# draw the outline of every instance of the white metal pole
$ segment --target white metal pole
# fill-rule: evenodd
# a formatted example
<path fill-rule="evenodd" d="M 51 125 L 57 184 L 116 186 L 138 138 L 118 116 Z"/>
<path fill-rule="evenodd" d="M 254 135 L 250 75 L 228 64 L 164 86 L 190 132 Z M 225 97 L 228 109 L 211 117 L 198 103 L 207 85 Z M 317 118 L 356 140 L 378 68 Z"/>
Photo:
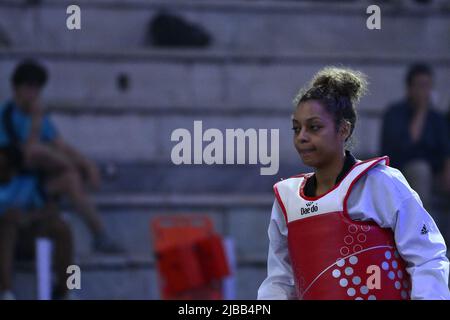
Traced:
<path fill-rule="evenodd" d="M 37 284 L 37 296 L 38 300 L 51 300 L 52 283 L 51 279 L 52 273 L 51 274 L 52 251 L 52 243 L 50 239 L 46 238 L 37 238 L 36 241 L 36 262 Z"/>

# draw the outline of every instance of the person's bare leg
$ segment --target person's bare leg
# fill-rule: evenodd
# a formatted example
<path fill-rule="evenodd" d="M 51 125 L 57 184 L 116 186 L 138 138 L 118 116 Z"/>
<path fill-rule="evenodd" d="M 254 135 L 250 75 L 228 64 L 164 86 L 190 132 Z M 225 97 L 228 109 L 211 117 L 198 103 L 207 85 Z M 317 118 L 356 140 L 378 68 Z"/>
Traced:
<path fill-rule="evenodd" d="M 47 173 L 51 174 L 60 173 L 71 169 L 73 165 L 71 160 L 67 156 L 55 149 L 50 146 L 40 143 L 24 147 L 24 159 L 26 167 L 32 169 L 42 170 Z"/>
<path fill-rule="evenodd" d="M 104 226 L 93 204 L 86 193 L 81 178 L 80 174 L 69 158 L 62 153 L 55 150 L 49 146 L 42 144 L 36 144 L 26 148 L 25 157 L 26 165 L 30 168 L 43 170 L 49 174 L 48 181 L 48 189 L 51 194 L 62 196 L 67 196 L 72 203 L 76 210 L 81 216 L 91 230 L 96 236 L 104 232 Z"/>
<path fill-rule="evenodd" d="M 104 231 L 104 226 L 92 202 L 85 191 L 83 185 L 80 175 L 76 170 L 68 170 L 64 173 L 53 177 L 49 179 L 47 186 L 50 194 L 62 196 L 67 196 L 72 203 L 76 210 L 81 216 L 87 224 L 92 233 L 96 235 L 102 234 Z"/>
<path fill-rule="evenodd" d="M 107 253 L 118 253 L 123 251 L 115 241 L 107 235 L 104 224 L 93 203 L 85 191 L 81 176 L 81 174 L 76 169 L 71 169 L 62 174 L 59 174 L 50 178 L 47 184 L 47 187 L 50 194 L 56 195 L 67 196 L 73 205 L 75 209 L 83 219 L 91 231 L 94 239 L 93 245 L 95 250 Z"/>
<path fill-rule="evenodd" d="M 8 211 L 0 218 L 0 291 L 10 291 L 12 288 L 12 280 L 14 257 L 15 248 L 17 237 L 17 216 L 20 212 Z"/>

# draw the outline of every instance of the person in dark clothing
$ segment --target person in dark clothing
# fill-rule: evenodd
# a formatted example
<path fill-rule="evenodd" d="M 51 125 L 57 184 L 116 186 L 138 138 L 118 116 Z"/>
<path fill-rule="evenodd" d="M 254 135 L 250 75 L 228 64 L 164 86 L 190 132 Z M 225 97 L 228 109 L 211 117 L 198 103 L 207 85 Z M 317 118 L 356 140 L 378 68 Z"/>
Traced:
<path fill-rule="evenodd" d="M 384 116 L 382 129 L 381 144 L 382 153 L 390 157 L 392 166 L 402 170 L 414 190 L 418 192 L 426 207 L 429 203 L 434 184 L 438 186 L 439 191 L 450 194 L 450 144 L 448 126 L 444 115 L 433 109 L 431 98 L 431 93 L 433 86 L 433 72 L 430 66 L 423 64 L 415 64 L 407 71 L 406 82 L 407 95 L 403 100 L 390 106 Z"/>

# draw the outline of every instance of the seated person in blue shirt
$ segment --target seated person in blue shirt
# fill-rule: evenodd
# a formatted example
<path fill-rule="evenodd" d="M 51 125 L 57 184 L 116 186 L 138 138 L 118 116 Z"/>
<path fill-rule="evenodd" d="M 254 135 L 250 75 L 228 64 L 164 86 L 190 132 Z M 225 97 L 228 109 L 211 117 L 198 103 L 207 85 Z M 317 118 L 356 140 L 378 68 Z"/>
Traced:
<path fill-rule="evenodd" d="M 439 192 L 450 194 L 450 142 L 447 123 L 444 116 L 432 108 L 431 94 L 433 86 L 433 72 L 430 66 L 423 64 L 416 64 L 411 66 L 406 76 L 407 95 L 405 99 L 390 106 L 384 116 L 381 141 L 382 154 L 388 155 L 391 161 L 391 165 L 401 170 L 405 175 L 412 188 L 420 195 L 425 207 L 429 206 L 433 188 Z"/>
<path fill-rule="evenodd" d="M 94 250 L 113 253 L 120 251 L 116 243 L 106 234 L 104 224 L 95 208 L 86 191 L 87 186 L 98 188 L 100 181 L 100 176 L 95 164 L 66 143 L 58 133 L 50 118 L 43 110 L 40 100 L 40 94 L 47 81 L 47 73 L 44 67 L 33 61 L 25 61 L 18 65 L 13 73 L 11 80 L 14 93 L 13 99 L 0 106 L 0 116 L 2 120 L 0 124 L 0 144 L 10 144 L 19 149 L 22 156 L 21 163 L 24 169 L 36 172 L 44 179 L 46 188 L 51 196 L 64 196 L 69 199 L 79 214 L 83 217 L 94 236 Z"/>
<path fill-rule="evenodd" d="M 0 299 L 14 299 L 12 288 L 13 263 L 17 253 L 24 257 L 33 258 L 34 242 L 37 237 L 46 237 L 51 239 L 53 244 L 53 263 L 57 281 L 53 291 L 53 298 L 60 299 L 68 297 L 67 280 L 67 267 L 72 264 L 73 252 L 72 234 L 69 227 L 58 213 L 56 205 L 47 200 L 35 177 L 27 175 L 21 175 L 17 174 L 14 148 L 9 147 L 0 147 Z"/>

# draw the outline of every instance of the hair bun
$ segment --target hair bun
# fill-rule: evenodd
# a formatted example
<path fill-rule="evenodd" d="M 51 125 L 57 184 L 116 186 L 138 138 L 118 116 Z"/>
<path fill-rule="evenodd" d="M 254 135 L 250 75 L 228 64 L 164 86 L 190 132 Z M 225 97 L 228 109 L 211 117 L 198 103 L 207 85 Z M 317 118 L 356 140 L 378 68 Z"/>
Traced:
<path fill-rule="evenodd" d="M 317 73 L 312 80 L 311 85 L 313 87 L 320 87 L 331 94 L 342 96 L 348 96 L 351 101 L 358 101 L 363 96 L 366 91 L 367 85 L 366 77 L 363 73 L 349 69 L 333 67 L 326 67 Z"/>

